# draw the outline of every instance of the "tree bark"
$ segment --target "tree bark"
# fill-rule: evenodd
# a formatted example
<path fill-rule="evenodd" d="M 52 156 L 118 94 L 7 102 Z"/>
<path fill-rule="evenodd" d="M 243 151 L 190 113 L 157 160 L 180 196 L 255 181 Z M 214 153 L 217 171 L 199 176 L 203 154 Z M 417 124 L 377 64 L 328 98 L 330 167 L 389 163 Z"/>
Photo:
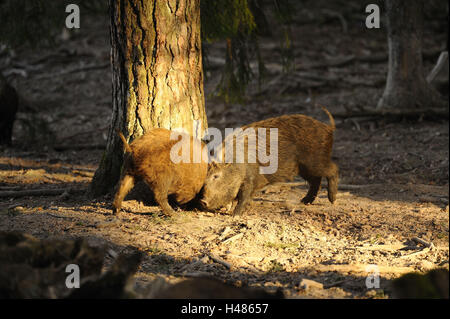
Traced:
<path fill-rule="evenodd" d="M 116 132 L 116 128 L 123 132 L 128 141 L 132 141 L 154 127 L 161 127 L 169 129 L 182 128 L 195 137 L 200 137 L 207 125 L 204 103 L 204 97 L 200 29 L 200 2 L 196 0 L 110 0 L 111 32 L 111 46 L 113 106 L 112 119 L 105 153 L 91 183 L 91 194 L 96 196 L 110 192 L 120 178 L 124 150 L 123 145 Z"/>
<path fill-rule="evenodd" d="M 424 0 L 386 0 L 387 23 L 389 52 L 389 67 L 386 87 L 382 97 L 378 104 L 378 109 L 388 108 L 407 109 L 425 107 L 441 107 L 447 104 L 440 96 L 438 92 L 426 82 L 423 66 L 422 58 L 423 16 Z"/>

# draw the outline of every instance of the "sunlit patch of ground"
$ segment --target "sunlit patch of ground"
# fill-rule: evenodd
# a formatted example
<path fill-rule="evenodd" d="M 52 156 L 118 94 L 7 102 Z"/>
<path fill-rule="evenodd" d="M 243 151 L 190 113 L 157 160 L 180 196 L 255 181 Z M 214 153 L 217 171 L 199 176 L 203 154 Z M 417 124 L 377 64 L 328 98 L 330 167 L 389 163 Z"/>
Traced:
<path fill-rule="evenodd" d="M 404 191 L 401 200 L 383 200 L 371 199 L 368 193 L 376 193 L 384 189 L 376 186 L 364 191 L 341 192 L 334 206 L 329 203 L 323 190 L 315 204 L 306 206 L 293 202 L 307 191 L 303 186 L 293 188 L 284 186 L 280 188 L 273 188 L 255 198 L 249 211 L 245 215 L 238 217 L 199 211 L 178 211 L 177 215 L 169 219 L 163 216 L 158 207 L 145 205 L 135 200 L 125 200 L 123 212 L 116 218 L 112 216 L 108 201 L 92 202 L 81 197 L 63 201 L 56 197 L 43 200 L 19 199 L 11 206 L 0 209 L 0 229 L 25 231 L 39 237 L 86 237 L 94 245 L 106 245 L 117 252 L 128 249 L 138 249 L 145 252 L 146 256 L 136 277 L 139 286 L 160 276 L 173 283 L 181 278 L 208 274 L 236 283 L 241 283 L 273 289 L 282 288 L 289 297 L 345 298 L 389 295 L 389 280 L 410 271 L 424 271 L 437 267 L 448 267 L 449 249 L 448 241 L 449 223 L 448 206 L 437 203 L 423 202 L 424 196 L 431 198 L 433 194 L 448 195 L 448 188 L 434 186 L 419 199 L 411 191 Z M 369 265 L 376 265 L 381 277 L 380 290 L 371 294 L 365 285 Z M 303 278 L 311 279 L 323 284 L 322 288 L 303 289 L 299 285 Z M 413 241 L 415 236 L 433 244 L 431 250 Z M 212 255 L 229 264 L 229 268 L 211 259 Z M 392 185 L 392 191 L 402 185 Z M 421 185 L 422 190 L 427 189 L 427 185 Z"/>
<path fill-rule="evenodd" d="M 2 168 L 0 171 L 0 182 L 4 187 L 8 186 L 29 185 L 31 184 L 36 185 L 47 185 L 67 183 L 89 183 L 92 178 L 95 169 L 84 166 L 76 165 L 69 165 L 62 163 L 50 163 L 47 161 L 41 161 L 31 160 L 14 157 L 0 157 L 0 167 Z"/>

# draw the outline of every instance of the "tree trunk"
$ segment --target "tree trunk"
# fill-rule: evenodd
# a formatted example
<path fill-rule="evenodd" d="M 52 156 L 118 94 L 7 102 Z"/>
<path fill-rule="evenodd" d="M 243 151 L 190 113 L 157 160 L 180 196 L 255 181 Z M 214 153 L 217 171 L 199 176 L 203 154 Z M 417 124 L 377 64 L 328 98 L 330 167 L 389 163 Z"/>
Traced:
<path fill-rule="evenodd" d="M 0 145 L 12 145 L 12 137 L 13 125 L 15 120 L 18 107 L 18 97 L 15 89 L 6 82 L 1 73 L 0 74 Z"/>
<path fill-rule="evenodd" d="M 131 141 L 142 135 L 152 127 L 163 127 L 169 129 L 182 128 L 195 137 L 200 137 L 207 126 L 204 104 L 204 97 L 200 29 L 200 2 L 196 0 L 110 0 L 112 60 L 113 114 L 105 153 L 91 183 L 91 194 L 96 196 L 110 192 L 120 178 L 124 149 L 123 145 L 116 132 L 117 129 L 123 132 L 126 138 Z"/>
<path fill-rule="evenodd" d="M 378 104 L 378 109 L 387 108 L 401 108 L 405 109 L 431 107 L 439 107 L 447 105 L 437 91 L 426 82 L 422 60 L 423 13 L 424 4 L 424 0 L 386 0 L 387 23 L 389 52 L 389 67 L 386 87 L 382 97 Z"/>

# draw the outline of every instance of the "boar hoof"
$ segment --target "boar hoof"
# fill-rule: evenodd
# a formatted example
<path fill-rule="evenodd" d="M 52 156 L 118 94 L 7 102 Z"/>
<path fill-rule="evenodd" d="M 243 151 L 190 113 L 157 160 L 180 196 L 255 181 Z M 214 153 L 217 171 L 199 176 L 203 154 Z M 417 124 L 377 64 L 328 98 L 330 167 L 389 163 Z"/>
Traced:
<path fill-rule="evenodd" d="M 242 207 L 240 208 L 236 208 L 231 212 L 231 216 L 239 216 L 243 214 L 244 210 Z"/>
<path fill-rule="evenodd" d="M 162 210 L 163 215 L 165 215 L 167 217 L 173 217 L 173 216 L 175 213 L 175 211 L 173 210 Z"/>
<path fill-rule="evenodd" d="M 328 198 L 331 203 L 332 203 L 333 205 L 336 200 L 336 193 L 329 192 L 328 194 Z"/>
<path fill-rule="evenodd" d="M 307 196 L 305 197 L 301 200 L 302 203 L 306 205 L 311 204 L 312 204 L 315 199 L 316 198 L 312 198 Z"/>

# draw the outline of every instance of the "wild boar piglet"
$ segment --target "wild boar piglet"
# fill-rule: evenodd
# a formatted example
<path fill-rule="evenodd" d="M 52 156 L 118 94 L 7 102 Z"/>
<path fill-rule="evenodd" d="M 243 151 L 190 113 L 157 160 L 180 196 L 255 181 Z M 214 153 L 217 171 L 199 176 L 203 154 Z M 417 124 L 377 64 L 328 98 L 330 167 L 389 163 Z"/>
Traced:
<path fill-rule="evenodd" d="M 255 191 L 262 189 L 265 185 L 281 182 L 292 181 L 295 176 L 299 175 L 309 183 L 309 189 L 302 202 L 306 204 L 312 203 L 315 199 L 321 186 L 321 181 L 324 176 L 328 182 L 328 198 L 331 203 L 335 203 L 338 186 L 338 167 L 331 159 L 335 123 L 331 114 L 323 107 L 330 120 L 330 126 L 307 116 L 298 114 L 281 116 L 260 121 L 242 127 L 242 133 L 227 136 L 222 144 L 221 162 L 214 162 L 210 164 L 201 199 L 202 206 L 212 211 L 225 206 L 237 198 L 237 204 L 232 214 L 239 214 L 243 212 L 250 201 Z M 277 168 L 274 172 L 262 174 L 261 169 L 270 166 L 267 160 L 264 164 L 258 154 L 270 154 L 270 143 L 277 142 L 276 149 Z M 236 161 L 239 139 L 244 145 L 244 155 L 240 162 Z M 265 130 L 266 147 L 262 151 L 260 144 L 264 147 L 264 142 L 258 143 L 261 129 Z M 232 155 L 232 161 L 226 162 L 226 155 L 231 149 L 237 150 Z M 226 144 L 232 137 L 235 141 L 235 148 L 227 148 Z M 277 128 L 277 135 L 272 138 L 269 128 Z M 244 132 L 250 133 L 249 128 L 255 132 L 255 136 L 251 137 Z"/>
<path fill-rule="evenodd" d="M 172 195 L 178 204 L 185 204 L 195 198 L 203 186 L 207 173 L 207 151 L 202 142 L 186 134 L 177 132 L 178 139 L 171 139 L 172 131 L 161 128 L 155 128 L 128 144 L 122 133 L 118 133 L 123 142 L 126 151 L 124 160 L 124 164 L 118 188 L 113 204 L 113 213 L 116 214 L 120 211 L 123 199 L 134 186 L 137 180 L 143 180 L 153 193 L 156 201 L 166 215 L 171 216 L 174 212 L 167 199 Z"/>

